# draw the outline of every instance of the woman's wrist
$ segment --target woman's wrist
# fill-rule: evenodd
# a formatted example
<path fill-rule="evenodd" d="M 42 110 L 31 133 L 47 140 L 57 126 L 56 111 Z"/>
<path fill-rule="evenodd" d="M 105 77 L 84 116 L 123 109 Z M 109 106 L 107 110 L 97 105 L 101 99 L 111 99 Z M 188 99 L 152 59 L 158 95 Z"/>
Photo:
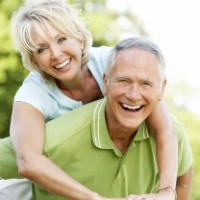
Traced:
<path fill-rule="evenodd" d="M 175 198 L 175 200 L 177 200 L 177 194 L 175 188 L 171 186 L 167 186 L 167 187 L 162 188 L 158 190 L 158 193 L 166 191 L 170 191 L 174 193 L 173 194 Z"/>

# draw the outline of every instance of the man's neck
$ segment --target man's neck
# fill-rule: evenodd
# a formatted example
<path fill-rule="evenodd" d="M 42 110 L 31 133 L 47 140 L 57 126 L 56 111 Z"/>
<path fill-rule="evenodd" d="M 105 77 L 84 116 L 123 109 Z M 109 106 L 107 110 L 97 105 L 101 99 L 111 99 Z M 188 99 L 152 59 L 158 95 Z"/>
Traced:
<path fill-rule="evenodd" d="M 110 134 L 111 139 L 113 142 L 119 149 L 122 153 L 125 153 L 129 146 L 134 136 L 134 134 L 133 134 L 128 137 L 122 138 L 112 137 Z"/>
<path fill-rule="evenodd" d="M 125 125 L 121 123 L 113 116 L 112 111 L 113 110 L 109 110 L 109 107 L 106 107 L 105 114 L 106 118 L 106 122 L 109 135 L 112 141 L 119 149 L 123 154 L 127 149 L 131 142 L 134 136 L 138 129 L 138 127 L 134 127 L 132 126 L 128 127 Z"/>
<path fill-rule="evenodd" d="M 112 122 L 110 125 L 108 121 L 107 124 L 109 135 L 112 141 L 119 149 L 123 154 L 127 149 L 131 142 L 137 131 L 137 129 L 135 130 L 131 130 L 121 126 L 118 124 L 113 124 Z"/>

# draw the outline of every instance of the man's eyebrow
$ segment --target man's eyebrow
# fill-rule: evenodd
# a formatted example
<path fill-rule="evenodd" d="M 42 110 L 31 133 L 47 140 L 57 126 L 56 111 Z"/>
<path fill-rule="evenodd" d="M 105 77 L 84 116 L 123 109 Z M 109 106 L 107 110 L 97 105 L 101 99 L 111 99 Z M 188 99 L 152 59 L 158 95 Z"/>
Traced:
<path fill-rule="evenodd" d="M 141 84 L 142 83 L 145 83 L 152 84 L 153 82 L 154 81 L 149 78 L 143 78 L 145 79 L 140 79 Z"/>
<path fill-rule="evenodd" d="M 126 79 L 130 78 L 126 75 L 122 74 L 118 74 L 113 76 L 116 78 L 128 78 Z"/>
<path fill-rule="evenodd" d="M 149 78 L 142 78 L 141 81 L 150 82 L 151 82 L 153 81 Z"/>

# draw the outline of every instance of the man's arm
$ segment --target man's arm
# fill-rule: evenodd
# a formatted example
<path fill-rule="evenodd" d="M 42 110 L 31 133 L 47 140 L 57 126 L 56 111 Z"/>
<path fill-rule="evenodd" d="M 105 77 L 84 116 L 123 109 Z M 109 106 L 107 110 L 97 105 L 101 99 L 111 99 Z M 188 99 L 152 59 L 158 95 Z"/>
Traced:
<path fill-rule="evenodd" d="M 190 198 L 190 194 L 192 183 L 193 172 L 193 168 L 191 166 L 190 169 L 183 175 L 179 177 L 178 176 L 176 188 L 177 194 L 177 200 L 189 200 Z"/>
<path fill-rule="evenodd" d="M 154 200 L 173 200 L 171 199 L 180 200 L 190 200 L 190 194 L 192 183 L 193 170 L 191 166 L 190 169 L 183 175 L 177 178 L 176 191 L 177 195 L 175 193 L 171 187 L 167 187 L 160 190 L 158 193 L 148 194 L 135 195 L 133 194 L 129 195 L 128 200 L 139 200 L 143 199 Z M 175 199 L 176 197 L 177 196 L 177 199 Z"/>

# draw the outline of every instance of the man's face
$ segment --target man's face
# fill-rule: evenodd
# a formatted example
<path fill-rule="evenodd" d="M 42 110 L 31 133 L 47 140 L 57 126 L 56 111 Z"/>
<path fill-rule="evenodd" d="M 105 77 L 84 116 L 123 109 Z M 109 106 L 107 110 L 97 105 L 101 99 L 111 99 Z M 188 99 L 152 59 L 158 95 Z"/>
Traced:
<path fill-rule="evenodd" d="M 150 53 L 143 50 L 135 49 L 130 50 L 124 50 L 119 52 L 116 58 L 116 63 L 111 72 L 110 77 L 104 77 L 104 89 L 107 96 L 108 101 L 106 107 L 106 115 L 108 124 L 114 124 L 127 131 L 135 131 L 139 126 L 147 117 L 153 110 L 158 101 L 162 98 L 163 93 L 166 81 L 161 78 L 159 71 L 159 64 L 156 56 Z"/>

